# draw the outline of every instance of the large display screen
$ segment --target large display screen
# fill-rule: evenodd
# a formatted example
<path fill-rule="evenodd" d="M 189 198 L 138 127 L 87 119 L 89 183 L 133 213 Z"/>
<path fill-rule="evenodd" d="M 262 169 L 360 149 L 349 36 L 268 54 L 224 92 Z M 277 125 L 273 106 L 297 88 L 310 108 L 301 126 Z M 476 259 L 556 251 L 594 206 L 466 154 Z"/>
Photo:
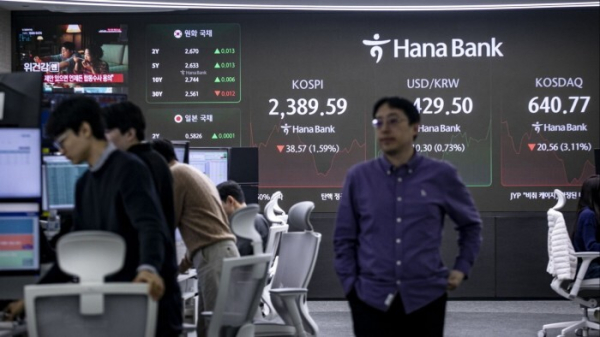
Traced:
<path fill-rule="evenodd" d="M 421 155 L 451 162 L 455 165 L 481 211 L 544 211 L 555 204 L 554 188 L 561 188 L 569 199 L 565 209 L 573 209 L 582 180 L 596 171 L 592 149 L 600 147 L 599 74 L 600 15 L 598 8 L 577 9 L 457 12 L 353 13 L 229 12 L 146 15 L 123 15 L 118 19 L 129 26 L 129 43 L 134 53 L 129 98 L 145 110 L 148 137 L 188 140 L 192 147 L 257 147 L 259 151 L 259 200 L 265 204 L 273 192 L 283 192 L 283 208 L 307 199 L 316 203 L 315 212 L 336 212 L 346 171 L 355 164 L 381 156 L 371 124 L 372 105 L 383 96 L 402 96 L 414 101 L 423 117 L 415 147 Z M 31 27 L 31 19 L 14 17 L 17 27 Z"/>
<path fill-rule="evenodd" d="M 29 72 L 44 72 L 44 92 L 105 93 L 127 93 L 129 65 L 129 53 L 127 25 L 120 24 L 108 25 L 82 24 L 85 20 L 67 24 L 47 24 L 45 20 L 39 20 L 35 25 L 20 27 L 17 40 L 17 44 L 19 60 L 17 70 Z"/>

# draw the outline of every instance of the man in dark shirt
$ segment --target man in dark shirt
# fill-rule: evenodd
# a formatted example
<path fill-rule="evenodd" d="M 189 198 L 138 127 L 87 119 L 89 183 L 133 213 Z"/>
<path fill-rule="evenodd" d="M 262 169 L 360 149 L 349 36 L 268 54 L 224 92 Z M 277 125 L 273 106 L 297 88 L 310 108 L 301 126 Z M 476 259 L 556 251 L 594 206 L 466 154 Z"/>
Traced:
<path fill-rule="evenodd" d="M 75 59 L 82 59 L 82 56 L 77 52 L 74 42 L 67 41 L 62 43 L 61 50 L 60 54 L 41 57 L 37 56 L 33 57 L 35 62 L 58 62 L 60 71 L 67 74 L 73 74 L 76 63 Z"/>
<path fill-rule="evenodd" d="M 175 249 L 166 224 L 149 170 L 141 160 L 132 154 L 120 151 L 106 141 L 104 131 L 100 106 L 91 98 L 80 96 L 62 102 L 51 115 L 46 126 L 47 135 L 55 139 L 55 144 L 67 158 L 76 164 L 89 163 L 89 168 L 77 182 L 75 194 L 75 208 L 73 212 L 73 231 L 86 230 L 102 230 L 112 232 L 122 236 L 126 243 L 126 253 L 124 267 L 114 275 L 107 277 L 107 281 L 129 282 L 148 282 L 149 294 L 159 302 L 156 336 L 176 337 L 181 333 L 182 317 L 182 306 L 181 293 L 177 281 L 177 264 L 175 258 Z M 67 282 L 71 279 L 55 264 L 40 282 L 45 283 Z M 7 311 L 13 318 L 23 310 L 22 301 L 11 304 Z"/>
<path fill-rule="evenodd" d="M 470 194 L 451 164 L 417 154 L 413 146 L 419 130 L 420 114 L 409 100 L 394 97 L 382 99 L 375 104 L 373 114 L 375 131 L 383 156 L 352 167 L 347 174 L 338 211 L 334 236 L 335 267 L 350 305 L 356 336 L 405 336 L 407 331 L 417 331 L 419 336 L 443 337 L 447 291 L 456 289 L 468 274 L 480 249 L 481 220 Z M 459 234 L 459 252 L 451 272 L 443 265 L 440 250 L 445 215 L 452 219 Z"/>
<path fill-rule="evenodd" d="M 229 218 L 236 211 L 246 206 L 245 197 L 244 193 L 240 185 L 234 181 L 230 180 L 218 184 L 217 187 L 223 207 Z M 261 214 L 257 214 L 255 220 L 255 228 L 262 238 L 263 246 L 263 251 L 266 247 L 270 225 L 267 219 Z M 253 250 L 251 240 L 243 238 L 237 237 L 236 243 L 240 256 L 251 255 L 253 254 Z"/>
<path fill-rule="evenodd" d="M 108 141 L 115 145 L 120 150 L 129 152 L 138 156 L 149 168 L 160 199 L 162 209 L 173 239 L 175 234 L 173 191 L 173 179 L 168 165 L 162 155 L 155 151 L 149 143 L 143 142 L 145 138 L 145 119 L 140 108 L 132 102 L 121 102 L 108 106 L 103 109 L 103 115 L 105 123 L 105 135 Z"/>

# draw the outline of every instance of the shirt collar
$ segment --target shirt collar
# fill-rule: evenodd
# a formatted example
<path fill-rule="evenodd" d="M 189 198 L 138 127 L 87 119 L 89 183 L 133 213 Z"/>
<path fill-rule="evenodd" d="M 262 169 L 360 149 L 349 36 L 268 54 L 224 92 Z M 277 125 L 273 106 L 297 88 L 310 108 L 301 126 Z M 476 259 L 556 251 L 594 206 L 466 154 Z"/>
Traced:
<path fill-rule="evenodd" d="M 95 165 L 90 167 L 90 171 L 95 172 L 101 169 L 104 164 L 108 158 L 116 149 L 116 147 L 111 143 L 109 141 L 107 146 L 95 164 Z"/>
<path fill-rule="evenodd" d="M 397 168 L 395 168 L 383 154 L 379 157 L 378 161 L 380 166 L 383 171 L 389 174 L 399 169 L 404 169 L 410 172 L 414 171 L 417 168 L 423 157 L 416 152 L 415 150 L 412 156 L 407 163 L 404 164 Z"/>

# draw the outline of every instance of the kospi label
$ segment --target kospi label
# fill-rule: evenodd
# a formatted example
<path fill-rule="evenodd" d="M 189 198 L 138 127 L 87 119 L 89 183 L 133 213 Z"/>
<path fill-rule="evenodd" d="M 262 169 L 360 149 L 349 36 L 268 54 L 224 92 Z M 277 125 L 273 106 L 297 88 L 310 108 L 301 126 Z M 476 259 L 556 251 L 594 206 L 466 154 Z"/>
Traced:
<path fill-rule="evenodd" d="M 324 80 L 322 79 L 293 79 L 292 82 L 292 89 L 297 90 L 309 90 L 324 89 Z"/>

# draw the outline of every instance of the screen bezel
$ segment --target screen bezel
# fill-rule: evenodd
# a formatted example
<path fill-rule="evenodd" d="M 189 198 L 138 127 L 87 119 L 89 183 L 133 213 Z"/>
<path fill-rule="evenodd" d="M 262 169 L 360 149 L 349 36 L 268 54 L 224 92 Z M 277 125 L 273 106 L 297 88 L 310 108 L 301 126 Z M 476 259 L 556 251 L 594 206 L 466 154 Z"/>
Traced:
<path fill-rule="evenodd" d="M 189 141 L 182 141 L 176 140 L 178 141 L 171 141 L 172 144 L 175 151 L 175 148 L 183 146 L 184 148 L 184 157 L 182 162 L 188 164 L 189 164 L 189 159 L 190 145 Z M 176 159 L 179 160 L 179 158 Z"/>

